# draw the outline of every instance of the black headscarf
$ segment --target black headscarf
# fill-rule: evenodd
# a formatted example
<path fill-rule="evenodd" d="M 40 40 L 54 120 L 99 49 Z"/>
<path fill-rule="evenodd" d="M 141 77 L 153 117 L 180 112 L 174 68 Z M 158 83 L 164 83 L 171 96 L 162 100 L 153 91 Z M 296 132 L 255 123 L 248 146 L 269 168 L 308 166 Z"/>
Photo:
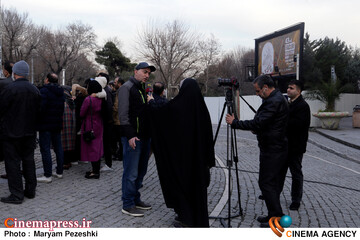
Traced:
<path fill-rule="evenodd" d="M 87 89 L 88 95 L 91 95 L 93 93 L 97 93 L 102 91 L 102 87 L 101 86 L 97 81 L 93 80 L 89 82 L 88 85 Z"/>
<path fill-rule="evenodd" d="M 208 227 L 207 188 L 209 184 L 210 176 L 209 168 L 215 165 L 213 138 L 212 127 L 209 113 L 199 87 L 194 79 L 185 79 L 177 96 L 162 108 L 151 110 L 152 143 L 160 181 L 164 197 L 167 207 L 173 208 L 183 223 L 195 227 Z"/>

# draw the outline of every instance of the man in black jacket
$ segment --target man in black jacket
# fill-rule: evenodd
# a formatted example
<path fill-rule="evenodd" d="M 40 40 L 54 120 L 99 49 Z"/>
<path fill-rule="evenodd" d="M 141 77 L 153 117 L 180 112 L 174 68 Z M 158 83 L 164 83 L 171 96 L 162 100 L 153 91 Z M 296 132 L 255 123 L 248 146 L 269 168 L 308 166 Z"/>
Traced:
<path fill-rule="evenodd" d="M 1 198 L 1 202 L 17 204 L 22 203 L 24 196 L 28 198 L 34 198 L 37 183 L 36 178 L 34 157 L 34 153 L 36 134 L 36 124 L 40 106 L 41 99 L 39 90 L 26 79 L 29 73 L 29 65 L 24 61 L 19 61 L 13 65 L 13 70 L 15 81 L 7 85 L 0 96 L 0 132 L 1 138 L 5 140 L 3 143 L 5 166 L 8 177 L 8 185 L 11 196 Z M 25 188 L 24 190 L 20 166 L 21 162 L 23 167 L 23 173 L 25 181 Z"/>
<path fill-rule="evenodd" d="M 268 215 L 258 217 L 257 220 L 261 223 L 261 227 L 268 227 L 268 222 L 271 217 L 281 217 L 283 214 L 280 202 L 280 194 L 282 190 L 283 173 L 286 168 L 286 161 L 288 149 L 288 145 L 286 135 L 286 129 L 288 118 L 288 105 L 284 97 L 279 90 L 275 89 L 273 80 L 268 75 L 261 75 L 252 82 L 257 95 L 263 99 L 263 102 L 256 113 L 253 120 L 240 121 L 234 118 L 234 115 L 227 114 L 226 121 L 233 128 L 245 130 L 250 130 L 257 135 L 258 143 L 260 150 L 260 161 L 259 186 L 265 201 L 268 211 Z"/>
<path fill-rule="evenodd" d="M 141 201 L 139 189 L 142 187 L 142 182 L 147 170 L 150 148 L 150 141 L 148 127 L 146 94 L 144 84 L 148 81 L 150 74 L 157 69 L 153 66 L 149 66 L 149 64 L 145 62 L 141 62 L 135 67 L 134 74 L 119 90 L 118 99 L 118 110 L 120 125 L 124 134 L 121 139 L 124 151 L 123 158 L 122 196 L 123 206 L 122 212 L 128 215 L 138 217 L 144 216 L 144 213 L 138 209 L 147 210 L 151 209 L 151 206 Z"/>
<path fill-rule="evenodd" d="M 164 96 L 165 87 L 163 83 L 161 82 L 156 82 L 153 86 L 153 93 L 152 95 L 148 95 L 147 98 L 150 106 L 155 107 L 160 107 L 168 103 L 168 101 Z"/>
<path fill-rule="evenodd" d="M 153 93 L 155 101 L 160 102 L 162 102 L 167 103 L 168 101 L 164 96 L 165 87 L 164 83 L 160 82 L 155 82 L 155 84 L 153 86 Z"/>
<path fill-rule="evenodd" d="M 12 76 L 12 70 L 14 63 L 9 61 L 5 61 L 3 65 L 3 73 L 5 77 L 0 79 L 0 91 L 7 85 L 13 81 Z"/>
<path fill-rule="evenodd" d="M 44 81 L 44 85 L 40 91 L 42 99 L 41 106 L 41 113 L 38 124 L 40 152 L 41 152 L 44 171 L 44 176 L 38 178 L 37 182 L 50 183 L 52 180 L 52 176 L 59 178 L 63 178 L 63 169 L 64 155 L 61 140 L 61 132 L 63 124 L 63 116 L 65 99 L 63 90 L 58 83 L 58 76 L 54 73 L 49 73 Z M 50 149 L 52 144 L 53 145 L 57 163 L 56 172 L 52 173 L 52 159 Z"/>
<path fill-rule="evenodd" d="M 13 82 L 12 75 L 12 68 L 14 64 L 14 63 L 9 61 L 5 61 L 3 65 L 3 73 L 5 77 L 6 78 L 0 78 L 0 96 L 2 91 L 9 83 Z M 0 161 L 3 161 L 3 157 L 2 142 L 0 138 L 0 140 Z M 6 173 L 5 175 L 1 175 L 2 178 L 7 178 Z"/>
<path fill-rule="evenodd" d="M 292 202 L 290 206 L 290 210 L 298 210 L 302 198 L 303 188 L 303 184 L 302 161 L 303 155 L 306 151 L 306 147 L 308 138 L 308 131 L 310 124 L 310 108 L 304 99 L 301 94 L 303 83 L 297 80 L 291 80 L 288 85 L 287 94 L 289 98 L 289 118 L 287 130 L 288 144 L 288 163 L 292 177 L 292 183 L 291 192 Z"/>

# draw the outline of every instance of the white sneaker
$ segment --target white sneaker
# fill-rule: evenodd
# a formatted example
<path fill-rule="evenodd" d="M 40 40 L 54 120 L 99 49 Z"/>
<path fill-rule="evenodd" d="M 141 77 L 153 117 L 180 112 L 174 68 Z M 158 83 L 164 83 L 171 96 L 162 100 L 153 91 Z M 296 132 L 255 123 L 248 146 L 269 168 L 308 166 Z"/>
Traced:
<path fill-rule="evenodd" d="M 44 183 L 48 183 L 52 182 L 52 177 L 47 177 L 44 176 L 37 178 L 37 182 Z"/>
<path fill-rule="evenodd" d="M 113 169 L 109 167 L 105 164 L 100 170 L 102 172 L 113 171 Z"/>
<path fill-rule="evenodd" d="M 62 174 L 58 174 L 55 172 L 53 172 L 52 175 L 57 178 L 62 179 L 63 177 L 63 175 Z"/>

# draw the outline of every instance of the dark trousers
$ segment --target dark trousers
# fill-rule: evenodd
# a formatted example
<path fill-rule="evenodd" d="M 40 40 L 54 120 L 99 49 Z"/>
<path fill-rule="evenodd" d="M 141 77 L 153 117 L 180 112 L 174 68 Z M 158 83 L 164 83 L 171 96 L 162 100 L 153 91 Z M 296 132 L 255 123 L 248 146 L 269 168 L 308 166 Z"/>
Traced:
<path fill-rule="evenodd" d="M 259 182 L 259 186 L 261 190 L 263 196 L 268 210 L 268 216 L 271 217 L 275 216 L 280 217 L 283 215 L 282 208 L 280 202 L 280 192 L 281 194 L 284 179 L 283 176 L 284 168 L 286 165 L 287 151 L 279 152 L 266 152 L 260 151 L 260 165 Z"/>
<path fill-rule="evenodd" d="M 8 178 L 8 184 L 10 193 L 19 199 L 24 199 L 24 191 L 31 195 L 35 194 L 35 190 L 37 185 L 34 157 L 35 141 L 35 135 L 30 137 L 26 137 L 14 139 L 9 139 L 3 142 L 3 148 L 5 163 L 5 167 Z M 20 165 L 22 163 L 23 174 L 25 181 L 25 190 L 24 190 L 22 177 Z"/>
<path fill-rule="evenodd" d="M 67 165 L 77 161 L 76 154 L 75 150 L 67 150 L 69 151 L 64 151 L 64 165 Z"/>
<path fill-rule="evenodd" d="M 301 153 L 290 153 L 289 151 L 288 157 L 288 161 L 289 167 L 292 177 L 292 181 L 291 192 L 292 202 L 299 203 L 301 202 L 303 191 L 303 179 L 302 166 L 302 162 L 303 154 Z"/>
<path fill-rule="evenodd" d="M 150 139 L 143 138 L 142 137 L 140 141 L 136 141 L 136 146 L 133 150 L 129 145 L 129 143 L 126 137 L 122 137 L 122 142 L 124 151 L 123 162 L 122 190 L 123 209 L 134 207 L 141 199 L 141 195 L 139 191 L 143 184 L 143 180 L 145 175 L 147 171 L 149 156 L 150 146 Z"/>
<path fill-rule="evenodd" d="M 100 172 L 100 160 L 98 161 L 91 162 L 92 168 L 92 172 L 95 174 L 99 174 Z"/>
<path fill-rule="evenodd" d="M 56 159 L 57 163 L 56 172 L 58 174 L 63 174 L 64 153 L 63 150 L 61 140 L 61 135 L 60 131 L 56 131 L 52 132 L 48 131 L 40 131 L 39 134 L 39 138 L 40 152 L 41 152 L 44 171 L 44 176 L 47 177 L 51 177 L 52 175 L 52 160 L 51 153 L 50 148 L 51 150 L 51 143 L 54 148 L 54 151 L 56 155 Z"/>
<path fill-rule="evenodd" d="M 122 133 L 122 129 L 120 125 L 114 125 L 113 128 L 113 147 L 112 145 L 113 150 L 113 154 L 121 161 L 123 157 L 123 147 L 121 141 Z"/>
<path fill-rule="evenodd" d="M 111 168 L 112 166 L 112 144 L 111 146 L 113 130 L 113 124 L 108 123 L 104 123 L 103 140 L 103 145 L 105 162 L 107 166 Z"/>
<path fill-rule="evenodd" d="M 74 156 L 76 161 L 80 161 L 81 159 L 81 136 L 83 135 L 78 135 L 77 133 L 76 137 L 75 146 L 75 151 Z"/>

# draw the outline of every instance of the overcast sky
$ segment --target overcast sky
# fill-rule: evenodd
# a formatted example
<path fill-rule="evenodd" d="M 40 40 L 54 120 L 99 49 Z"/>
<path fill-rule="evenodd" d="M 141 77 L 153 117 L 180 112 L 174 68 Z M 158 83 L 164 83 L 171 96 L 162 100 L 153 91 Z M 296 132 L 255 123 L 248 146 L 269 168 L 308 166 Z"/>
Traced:
<path fill-rule="evenodd" d="M 206 35 L 214 34 L 221 44 L 224 51 L 232 50 L 238 46 L 254 48 L 254 39 L 300 22 L 305 22 L 305 32 L 309 33 L 312 40 L 327 37 L 333 38 L 337 37 L 354 47 L 360 47 L 360 0 L 246 0 L 145 0 L 30 0 L 1 0 L 2 6 L 8 8 L 15 7 L 19 13 L 27 12 L 31 20 L 38 25 L 45 25 L 54 29 L 64 26 L 71 22 L 79 20 L 92 26 L 98 37 L 98 43 L 104 45 L 104 39 L 117 36 L 122 42 L 122 51 L 132 57 L 134 40 L 138 31 L 151 19 L 164 23 L 179 20 L 183 21 L 193 30 Z"/>

